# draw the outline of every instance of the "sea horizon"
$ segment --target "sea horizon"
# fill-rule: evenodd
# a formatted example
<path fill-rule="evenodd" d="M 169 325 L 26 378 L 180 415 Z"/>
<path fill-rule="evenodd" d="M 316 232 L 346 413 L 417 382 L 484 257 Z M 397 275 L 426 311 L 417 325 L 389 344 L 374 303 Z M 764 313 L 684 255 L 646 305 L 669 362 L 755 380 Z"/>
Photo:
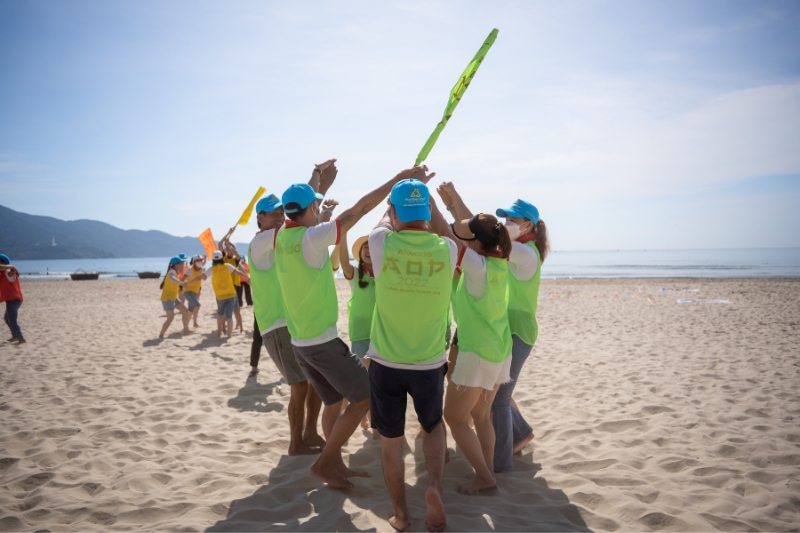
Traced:
<path fill-rule="evenodd" d="M 800 247 L 777 248 L 656 249 L 612 250 L 552 250 L 543 264 L 541 278 L 546 279 L 587 278 L 800 278 Z M 79 269 L 98 272 L 101 279 L 129 279 L 137 277 L 137 272 L 154 272 L 165 273 L 169 257 L 149 258 L 94 258 L 31 260 L 11 261 L 19 268 L 22 280 L 47 279 L 69 279 L 69 275 Z M 335 276 L 341 278 L 341 270 Z"/>

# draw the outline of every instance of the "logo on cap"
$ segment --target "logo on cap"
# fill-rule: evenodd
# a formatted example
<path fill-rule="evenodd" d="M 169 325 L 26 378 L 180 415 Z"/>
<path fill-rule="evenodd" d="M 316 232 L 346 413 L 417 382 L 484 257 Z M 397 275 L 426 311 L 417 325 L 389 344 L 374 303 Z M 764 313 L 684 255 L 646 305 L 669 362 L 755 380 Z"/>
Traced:
<path fill-rule="evenodd" d="M 410 197 L 413 198 L 421 198 L 421 194 L 418 188 L 415 188 L 411 194 Z"/>

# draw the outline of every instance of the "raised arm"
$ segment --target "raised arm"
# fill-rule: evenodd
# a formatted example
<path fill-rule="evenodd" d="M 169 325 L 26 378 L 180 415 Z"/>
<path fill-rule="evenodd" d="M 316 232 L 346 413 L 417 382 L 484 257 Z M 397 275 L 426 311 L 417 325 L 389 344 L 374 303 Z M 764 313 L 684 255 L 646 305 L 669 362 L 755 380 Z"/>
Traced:
<path fill-rule="evenodd" d="M 442 182 L 437 189 L 437 191 L 446 203 L 445 205 L 456 220 L 472 219 L 473 214 L 468 208 L 455 188 L 453 182 Z"/>
<path fill-rule="evenodd" d="M 347 232 L 343 231 L 340 237 L 340 242 L 337 246 L 339 260 L 343 275 L 347 280 L 353 279 L 355 270 L 350 261 L 349 254 L 349 250 L 347 238 Z"/>
<path fill-rule="evenodd" d="M 452 229 L 445 219 L 438 207 L 433 197 L 431 195 L 430 200 L 431 219 L 430 223 L 432 230 L 440 236 L 448 238 L 454 241 L 458 247 L 458 253 L 460 254 L 465 245 L 461 239 L 457 238 Z"/>
<path fill-rule="evenodd" d="M 338 218 L 340 222 L 341 232 L 347 231 L 389 195 L 394 185 L 400 181 L 413 178 L 427 184 L 435 175 L 435 172 L 428 174 L 428 170 L 427 166 L 416 166 L 409 169 L 402 171 L 384 184 L 362 197 L 354 206 L 347 209 L 341 213 Z"/>
<path fill-rule="evenodd" d="M 335 166 L 336 159 L 334 158 L 319 164 L 315 164 L 315 167 L 312 171 L 312 175 L 308 183 L 316 193 L 317 191 L 324 196 L 325 195 L 335 179 L 338 171 Z"/>

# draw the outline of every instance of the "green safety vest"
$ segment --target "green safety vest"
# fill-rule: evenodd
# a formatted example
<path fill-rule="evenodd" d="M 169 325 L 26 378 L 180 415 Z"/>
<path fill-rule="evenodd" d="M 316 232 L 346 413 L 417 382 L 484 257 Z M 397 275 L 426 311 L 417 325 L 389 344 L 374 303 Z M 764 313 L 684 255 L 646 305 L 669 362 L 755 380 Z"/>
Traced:
<path fill-rule="evenodd" d="M 358 271 L 354 273 L 353 287 L 350 298 L 348 302 L 348 313 L 349 321 L 348 330 L 350 341 L 369 340 L 375 307 L 375 279 L 366 272 L 364 274 L 363 280 L 367 282 L 368 286 L 364 288 L 360 287 L 358 281 Z"/>
<path fill-rule="evenodd" d="M 303 256 L 302 249 L 303 237 L 308 228 L 304 227 L 295 227 L 281 229 L 276 242 L 276 266 L 279 284 L 282 292 L 287 326 L 291 337 L 298 340 L 311 340 L 323 334 L 330 328 L 336 326 L 338 318 L 338 304 L 333 272 L 329 255 L 323 268 L 319 270 L 309 267 Z"/>
<path fill-rule="evenodd" d="M 426 231 L 405 230 L 387 235 L 384 246 L 382 270 L 376 281 L 376 305 L 370 337 L 372 343 L 379 354 L 388 361 L 407 364 L 428 362 L 440 357 L 445 349 L 446 317 L 452 290 L 452 270 L 449 244 L 442 238 Z"/>
<path fill-rule="evenodd" d="M 278 320 L 285 319 L 284 305 L 276 267 L 274 266 L 268 270 L 261 270 L 256 267 L 251 256 L 250 248 L 248 248 L 248 263 L 250 267 L 250 280 L 252 292 L 254 314 L 259 330 L 263 332 L 268 328 L 275 324 Z"/>
<path fill-rule="evenodd" d="M 538 336 L 538 325 L 536 319 L 536 313 L 538 302 L 538 295 L 540 284 L 541 262 L 539 252 L 534 243 L 531 241 L 526 244 L 536 252 L 538 263 L 535 275 L 529 281 L 519 281 L 513 275 L 509 276 L 509 301 L 508 314 L 511 334 L 517 336 L 528 345 L 533 346 Z"/>
<path fill-rule="evenodd" d="M 483 359 L 495 363 L 504 361 L 511 353 L 512 341 L 508 318 L 508 288 L 509 268 L 507 259 L 486 256 L 487 292 L 480 300 L 470 295 L 465 285 L 466 276 L 462 275 L 459 283 L 455 300 L 456 318 L 459 335 L 459 349 L 463 352 L 473 352 Z"/>

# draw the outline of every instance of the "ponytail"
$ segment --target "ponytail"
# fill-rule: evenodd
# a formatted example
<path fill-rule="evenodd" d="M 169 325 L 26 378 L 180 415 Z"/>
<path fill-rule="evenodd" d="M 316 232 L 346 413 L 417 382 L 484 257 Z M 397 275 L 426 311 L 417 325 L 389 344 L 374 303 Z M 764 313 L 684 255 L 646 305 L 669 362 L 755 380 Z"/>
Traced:
<path fill-rule="evenodd" d="M 541 262 L 543 263 L 549 252 L 550 248 L 545 222 L 540 218 L 539 221 L 534 227 L 534 231 L 535 235 L 534 242 L 539 252 Z"/>
<path fill-rule="evenodd" d="M 511 252 L 512 244 L 507 228 L 494 216 L 489 214 L 480 214 L 473 217 L 469 223 L 469 227 L 477 239 L 480 243 L 483 250 L 483 255 L 494 255 L 499 253 L 500 257 L 504 258 L 508 258 Z"/>
<path fill-rule="evenodd" d="M 502 258 L 509 258 L 512 248 L 512 241 L 509 233 L 507 229 L 504 225 L 502 225 L 498 235 L 498 247 L 502 255 Z"/>
<path fill-rule="evenodd" d="M 358 286 L 363 289 L 369 287 L 369 282 L 363 280 L 363 276 L 365 272 L 365 265 L 363 259 L 359 258 L 358 269 Z"/>

